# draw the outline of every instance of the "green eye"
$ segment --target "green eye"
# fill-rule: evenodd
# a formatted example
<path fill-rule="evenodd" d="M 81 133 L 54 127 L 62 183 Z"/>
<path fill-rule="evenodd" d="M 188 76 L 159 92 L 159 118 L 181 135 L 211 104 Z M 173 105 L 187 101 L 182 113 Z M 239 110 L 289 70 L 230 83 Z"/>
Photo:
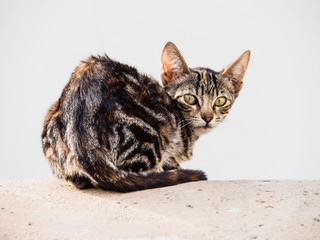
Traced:
<path fill-rule="evenodd" d="M 194 96 L 190 94 L 186 94 L 185 96 L 184 94 L 184 98 L 185 102 L 191 105 L 195 105 L 197 102 L 197 98 Z"/>
<path fill-rule="evenodd" d="M 225 97 L 220 97 L 216 99 L 214 105 L 220 107 L 224 105 L 225 105 L 226 101 L 227 101 Z"/>

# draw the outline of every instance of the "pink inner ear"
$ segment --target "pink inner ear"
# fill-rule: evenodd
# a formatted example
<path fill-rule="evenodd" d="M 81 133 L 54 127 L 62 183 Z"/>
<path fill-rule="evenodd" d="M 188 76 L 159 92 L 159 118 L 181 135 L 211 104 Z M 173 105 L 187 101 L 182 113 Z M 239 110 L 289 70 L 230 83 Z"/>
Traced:
<path fill-rule="evenodd" d="M 170 43 L 167 43 L 163 51 L 161 56 L 162 70 L 161 77 L 163 84 L 170 84 L 172 83 L 182 75 L 185 73 L 189 73 L 190 71 L 181 54 L 177 48 L 174 44 L 169 42 Z"/>
<path fill-rule="evenodd" d="M 247 69 L 250 57 L 250 51 L 248 50 L 242 54 L 239 58 L 230 65 L 223 71 L 223 75 L 230 78 L 235 78 L 237 81 L 242 82 L 242 78 L 244 77 L 246 70 Z"/>
<path fill-rule="evenodd" d="M 168 84 L 171 80 L 172 82 L 172 75 L 173 77 L 172 70 L 172 65 L 171 65 L 167 55 L 164 58 L 163 56 L 162 63 L 162 75 L 166 80 Z"/>
<path fill-rule="evenodd" d="M 244 76 L 243 71 L 244 73 L 243 69 L 243 65 L 242 67 L 241 63 L 238 63 L 234 65 L 231 71 L 233 76 L 235 76 L 237 78 L 242 78 L 243 74 Z"/>
<path fill-rule="evenodd" d="M 161 59 L 162 61 L 162 71 L 161 75 L 164 84 L 169 84 L 173 82 L 174 80 L 174 71 L 172 63 L 173 59 L 170 57 L 169 56 L 167 52 L 164 52 Z"/>

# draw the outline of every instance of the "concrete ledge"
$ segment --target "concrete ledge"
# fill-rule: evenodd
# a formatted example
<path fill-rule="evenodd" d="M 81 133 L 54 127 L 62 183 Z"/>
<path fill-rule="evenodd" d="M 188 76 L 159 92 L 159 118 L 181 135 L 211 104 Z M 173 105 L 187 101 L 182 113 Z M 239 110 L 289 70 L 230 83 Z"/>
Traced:
<path fill-rule="evenodd" d="M 297 239 L 310 240 L 320 239 L 320 181 L 211 181 L 191 183 L 170 187 L 123 194 L 109 192 L 98 189 L 78 190 L 67 183 L 55 180 L 47 181 L 0 181 L 0 239 L 233 239 Z"/>

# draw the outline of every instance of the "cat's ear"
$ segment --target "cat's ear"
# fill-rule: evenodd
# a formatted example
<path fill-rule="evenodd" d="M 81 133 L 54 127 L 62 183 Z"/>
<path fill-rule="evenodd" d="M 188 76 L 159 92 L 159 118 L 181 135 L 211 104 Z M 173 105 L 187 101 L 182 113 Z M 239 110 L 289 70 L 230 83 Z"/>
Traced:
<path fill-rule="evenodd" d="M 231 64 L 226 67 L 222 70 L 220 72 L 221 75 L 225 77 L 231 82 L 235 92 L 238 93 L 241 89 L 243 84 L 242 80 L 244 76 L 247 69 L 250 57 L 250 51 L 248 50 L 242 54 L 238 59 Z"/>
<path fill-rule="evenodd" d="M 189 68 L 186 63 L 182 55 L 174 43 L 170 42 L 168 42 L 165 46 L 162 53 L 161 58 L 161 79 L 163 84 L 166 85 L 176 82 L 180 77 L 186 74 L 189 74 L 190 72 Z"/>

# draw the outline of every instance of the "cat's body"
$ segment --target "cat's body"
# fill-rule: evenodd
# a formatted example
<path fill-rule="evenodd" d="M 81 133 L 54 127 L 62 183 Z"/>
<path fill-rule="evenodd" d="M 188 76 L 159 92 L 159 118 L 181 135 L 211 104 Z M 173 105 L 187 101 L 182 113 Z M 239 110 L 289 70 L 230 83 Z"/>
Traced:
<path fill-rule="evenodd" d="M 138 73 L 136 69 L 112 60 L 106 56 L 102 57 L 92 57 L 81 63 L 75 70 L 57 102 L 52 106 L 47 114 L 42 135 L 44 152 L 55 175 L 70 181 L 79 188 L 91 186 L 97 186 L 105 189 L 124 192 L 171 185 L 191 181 L 206 180 L 205 173 L 198 171 L 181 169 L 179 164 L 191 157 L 193 145 L 200 135 L 214 127 L 225 117 L 240 89 L 233 89 L 225 83 L 226 76 L 205 68 L 189 69 L 174 44 L 168 42 L 162 55 L 162 78 L 165 88 L 153 79 L 145 75 Z M 219 107 L 220 111 L 218 115 L 213 106 L 209 107 L 208 102 L 214 102 L 223 93 L 229 103 Z M 196 95 L 196 103 L 191 102 Z M 203 119 L 203 123 L 199 122 L 198 118 Z"/>

